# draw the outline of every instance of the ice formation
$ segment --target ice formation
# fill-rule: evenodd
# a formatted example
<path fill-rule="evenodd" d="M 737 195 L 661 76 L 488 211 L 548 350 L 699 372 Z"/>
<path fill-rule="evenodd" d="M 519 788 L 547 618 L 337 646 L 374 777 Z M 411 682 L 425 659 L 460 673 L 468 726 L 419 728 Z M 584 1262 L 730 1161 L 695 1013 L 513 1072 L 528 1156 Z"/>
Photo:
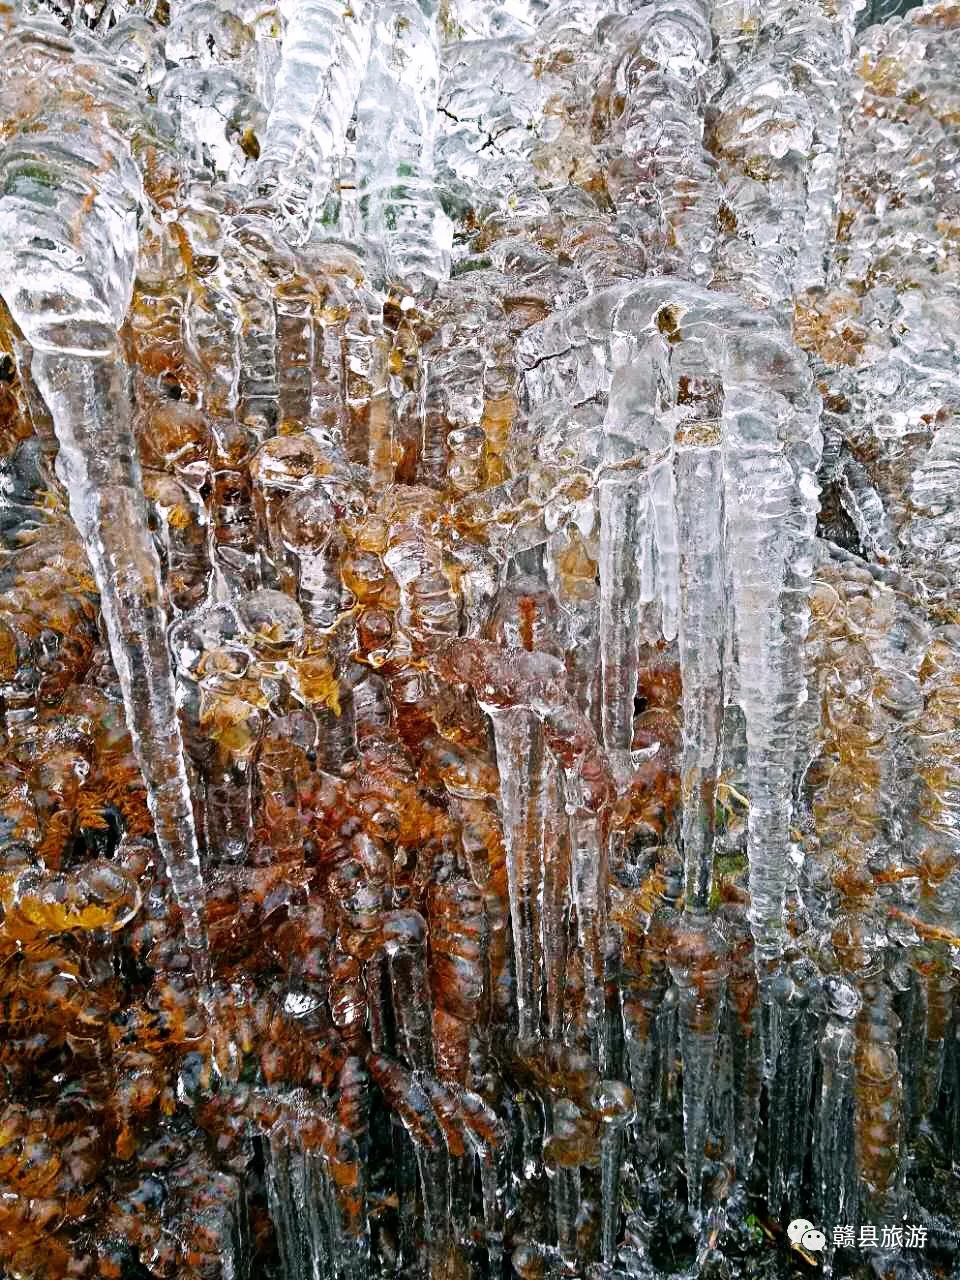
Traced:
<path fill-rule="evenodd" d="M 960 1275 L 960 502 L 958 204 L 960 10 L 954 0 L 908 8 L 882 0 L 504 0 L 23 0 L 0 6 L 0 696 L 0 1280 L 358 1280 L 386 1276 L 533 1280 L 824 1275 L 919 1280 Z"/>

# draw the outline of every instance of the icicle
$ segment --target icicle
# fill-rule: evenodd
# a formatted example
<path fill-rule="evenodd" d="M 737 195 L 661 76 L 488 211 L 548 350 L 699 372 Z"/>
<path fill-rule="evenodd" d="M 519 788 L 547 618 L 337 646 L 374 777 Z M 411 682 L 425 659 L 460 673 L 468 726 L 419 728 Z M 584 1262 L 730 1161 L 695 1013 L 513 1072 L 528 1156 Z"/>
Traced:
<path fill-rule="evenodd" d="M 621 773 L 627 774 L 633 738 L 633 707 L 639 671 L 638 643 L 640 588 L 635 550 L 642 541 L 644 525 L 650 520 L 646 493 L 638 486 L 635 474 L 621 474 L 600 478 L 599 497 L 602 536 L 600 566 L 601 592 L 600 641 L 603 687 L 601 707 L 604 742 L 612 761 L 619 762 Z"/>
<path fill-rule="evenodd" d="M 820 1046 L 822 1077 L 820 1100 L 816 1118 L 817 1130 L 814 1145 L 820 1220 L 829 1223 L 855 1223 L 858 1217 L 854 1159 L 854 1113 L 853 1068 L 855 1041 L 853 1026 L 860 1002 L 856 989 L 844 980 L 827 978 L 824 985 L 827 998 L 828 1018 Z"/>
<path fill-rule="evenodd" d="M 598 566 L 593 537 L 588 545 L 587 539 L 577 523 L 572 522 L 551 538 L 546 551 L 548 570 L 563 616 L 562 637 L 566 646 L 566 666 L 582 712 L 593 724 L 599 721 L 598 676 L 600 665 L 599 642 L 599 613 L 600 595 L 597 577 Z"/>
<path fill-rule="evenodd" d="M 167 622 L 162 601 L 159 563 L 149 530 L 133 436 L 127 374 L 118 356 L 101 358 L 35 351 L 32 372 L 51 410 L 61 447 L 59 466 L 71 499 L 71 512 L 87 548 L 101 594 L 101 604 L 122 689 L 128 723 L 146 784 L 158 841 L 183 918 L 185 935 L 201 977 L 207 968 L 204 922 L 204 892 L 192 805 L 166 638 Z"/>
<path fill-rule="evenodd" d="M 538 1027 L 541 965 L 538 919 L 542 880 L 543 824 L 543 795 L 540 748 L 532 747 L 530 706 L 542 726 L 543 744 L 556 758 L 562 774 L 564 804 L 570 820 L 571 857 L 581 945 L 584 951 L 588 1020 L 598 1062 L 605 1059 L 606 845 L 612 782 L 592 728 L 569 697 L 562 679 L 563 666 L 551 656 L 519 649 L 503 650 L 483 641 L 458 641 L 436 656 L 438 669 L 448 679 L 470 684 L 495 725 L 509 872 L 513 855 L 515 880 L 510 886 L 518 964 L 518 984 L 526 985 L 523 994 L 517 991 L 523 1027 Z"/>
<path fill-rule="evenodd" d="M 798 1200 L 810 1127 L 814 1043 L 819 1015 L 817 1004 L 819 976 L 810 962 L 798 961 L 775 979 L 771 994 L 778 1016 L 777 1056 L 769 1086 L 770 1110 L 770 1156 L 769 1199 L 772 1206 L 786 1205 L 792 1213 L 802 1208 Z"/>
<path fill-rule="evenodd" d="M 315 337 L 313 315 L 314 291 L 308 279 L 298 272 L 277 287 L 275 298 L 277 375 L 279 422 L 280 430 L 298 430 L 311 421 L 313 389 L 313 370 L 315 359 Z"/>
<path fill-rule="evenodd" d="M 644 6 L 630 6 L 627 17 L 604 23 L 602 52 L 608 64 L 601 75 L 595 110 L 605 125 L 603 146 L 611 152 L 607 168 L 610 195 L 616 203 L 620 224 L 656 258 L 658 271 L 681 273 L 706 284 L 711 279 L 719 190 L 714 166 L 703 148 L 699 82 L 704 75 L 711 51 L 710 6 L 701 0 L 684 5 L 682 22 L 673 3 L 668 1 Z"/>
<path fill-rule="evenodd" d="M 715 1078 L 708 1121 L 709 1147 L 705 1169 L 707 1179 L 705 1193 L 707 1207 L 703 1229 L 698 1244 L 698 1259 L 701 1266 L 716 1250 L 719 1237 L 727 1225 L 729 1211 L 736 1195 L 737 1123 L 735 1096 L 737 1086 L 734 1075 L 733 1022 L 728 1004 L 721 1017 L 715 1061 Z"/>
<path fill-rule="evenodd" d="M 356 1142 L 361 1158 L 362 1170 L 366 1173 L 366 1158 L 369 1141 L 369 1124 L 370 1102 L 369 1075 L 360 1057 L 352 1056 L 345 1060 L 338 1077 L 337 1086 L 337 1120 Z"/>
<path fill-rule="evenodd" d="M 680 560 L 676 519 L 675 484 L 673 469 L 669 460 L 662 460 L 652 465 L 649 479 L 650 501 L 656 535 L 657 577 L 661 615 L 661 628 L 664 639 L 671 641 L 677 637 L 678 627 Z"/>
<path fill-rule="evenodd" d="M 271 438 L 258 450 L 250 465 L 261 543 L 260 568 L 263 581 L 267 585 L 289 590 L 295 586 L 295 576 L 285 553 L 291 542 L 285 540 L 280 517 L 283 505 L 288 496 L 310 491 L 316 508 L 303 522 L 304 557 L 311 538 L 316 538 L 319 526 L 324 543 L 330 532 L 323 526 L 332 524 L 332 512 L 324 513 L 329 504 L 324 491 L 317 486 L 317 478 L 323 471 L 322 451 L 312 437 L 305 433 Z M 299 546 L 293 546 L 294 553 L 299 553 Z"/>
<path fill-rule="evenodd" d="M 287 20 L 273 106 L 268 119 L 256 172 L 255 187 L 259 195 L 270 199 L 285 221 L 287 234 L 292 243 L 303 243 L 309 236 L 316 211 L 324 204 L 332 177 L 332 163 L 341 151 L 368 57 L 374 6 L 369 0 L 355 0 L 347 9 L 337 0 L 288 0 L 279 7 Z"/>
<path fill-rule="evenodd" d="M 398 313 L 391 308 L 390 328 L 395 327 L 390 363 L 397 429 L 396 447 L 400 465 L 397 477 L 413 478 L 426 435 L 427 360 L 425 346 L 431 332 L 432 318 L 426 308 L 414 309 L 401 303 Z M 482 434 L 478 426 L 468 425 L 458 430 L 451 430 L 447 436 L 449 448 L 448 483 L 455 493 L 466 493 L 479 489 Z M 393 318 L 399 314 L 399 323 Z"/>
<path fill-rule="evenodd" d="M 469 1048 L 471 1035 L 475 1033 L 482 996 L 487 940 L 487 925 L 481 892 L 470 878 L 452 868 L 439 869 L 428 897 L 430 987 L 433 994 L 432 1027 L 437 1073 L 443 1080 L 453 1080 L 465 1088 L 469 1077 Z"/>
<path fill-rule="evenodd" d="M 923 946 L 914 951 L 913 966 L 917 974 L 924 1010 L 922 1067 L 917 1081 L 918 1121 L 926 1129 L 937 1104 L 945 1058 L 947 1033 L 956 1004 L 956 975 L 937 930 L 954 931 L 960 892 L 960 826 L 957 781 L 960 776 L 960 756 L 956 744 L 957 711 L 956 692 L 960 682 L 960 632 L 951 626 L 934 631 L 920 670 L 924 709 L 911 727 L 921 786 L 917 798 L 917 822 L 913 836 L 921 888 L 916 910 L 924 928 Z"/>
<path fill-rule="evenodd" d="M 429 1098 L 443 1134 L 447 1152 L 448 1210 L 452 1243 L 446 1262 L 448 1280 L 465 1275 L 466 1257 L 463 1247 L 469 1228 L 474 1175 L 474 1165 L 472 1149 L 468 1154 L 464 1120 L 457 1095 L 449 1088 L 426 1075 L 420 1075 L 421 1082 Z"/>
<path fill-rule="evenodd" d="M 223 265 L 241 313 L 240 346 L 240 377 L 238 415 L 241 422 L 254 425 L 265 434 L 275 428 L 279 418 L 277 381 L 276 322 L 268 271 L 269 261 L 264 262 L 258 241 L 258 218 L 236 219 L 224 247 Z"/>
<path fill-rule="evenodd" d="M 633 1095 L 626 1086 L 616 1081 L 604 1081 L 593 1101 L 602 1124 L 601 1141 L 601 1254 L 603 1263 L 608 1267 L 614 1263 L 619 1232 L 620 1206 L 620 1181 L 624 1131 L 633 1116 Z"/>
<path fill-rule="evenodd" d="M 763 1055 L 760 1000 L 753 943 L 743 907 L 721 909 L 731 952 L 731 966 L 728 982 L 728 1005 L 733 1054 L 735 1086 L 735 1163 L 737 1179 L 741 1186 L 746 1186 L 753 1163 L 760 1116 L 760 1105 L 763 1080 Z M 823 1221 L 833 1221 L 828 1216 Z"/>
<path fill-rule="evenodd" d="M 417 1188 L 418 1166 L 417 1153 L 395 1110 L 391 1118 L 391 1130 L 399 1219 L 400 1261 L 410 1265 L 420 1265 L 421 1255 L 418 1247 L 416 1230 L 417 1214 Z"/>
<path fill-rule="evenodd" d="M 278 524 L 283 544 L 295 559 L 298 569 L 297 595 L 309 623 L 322 631 L 333 627 L 341 610 L 344 595 L 339 569 L 335 509 L 325 487 L 318 484 L 302 492 L 289 494 L 281 506 Z"/>
<path fill-rule="evenodd" d="M 386 249 L 389 270 L 411 287 L 439 279 L 446 274 L 449 257 L 447 221 L 433 188 L 433 154 L 436 129 L 439 67 L 438 0 L 388 0 L 378 6 L 366 77 L 357 102 L 357 136 L 356 167 L 367 234 Z"/>
<path fill-rule="evenodd" d="M 489 438 L 486 425 L 486 382 L 495 380 L 501 369 L 488 367 L 498 354 L 497 342 L 506 326 L 502 307 L 469 277 L 442 282 L 432 300 L 429 312 L 431 326 L 436 326 L 423 345 L 424 416 L 418 463 L 421 482 L 441 489 L 448 484 L 459 496 L 483 488 L 476 460 L 476 447 L 481 447 L 485 471 L 489 470 Z M 452 473 L 448 439 L 454 429 L 462 434 L 457 444 L 460 457 L 456 472 Z M 478 428 L 484 432 L 482 441 L 475 435 Z"/>
<path fill-rule="evenodd" d="M 581 1182 L 581 1170 L 577 1167 L 560 1167 L 555 1172 L 553 1184 L 555 1218 L 559 1253 L 568 1266 L 573 1266 L 578 1256 L 577 1224 L 581 1208 L 582 1187 Z"/>
<path fill-rule="evenodd" d="M 779 392 L 764 384 L 764 357 L 794 361 L 794 355 L 777 342 L 766 344 L 745 334 L 731 345 L 731 385 L 724 404 L 724 465 L 728 539 L 731 555 L 739 683 L 737 696 L 746 720 L 749 808 L 750 918 L 758 948 L 758 965 L 770 963 L 782 949 L 787 868 L 789 855 L 797 712 L 806 692 L 799 646 L 807 622 L 806 593 L 812 568 L 809 551 L 817 492 L 809 469 L 819 447 L 819 433 L 799 416 L 795 434 L 776 450 L 770 447 L 779 430 L 773 407 L 789 394 L 800 409 L 811 407 L 807 375 L 793 362 L 790 382 L 784 377 Z"/>
<path fill-rule="evenodd" d="M 841 502 L 856 527 L 862 547 L 873 557 L 883 563 L 895 562 L 897 558 L 896 542 L 880 496 L 870 483 L 864 468 L 854 460 L 847 458 L 841 470 Z"/>
<path fill-rule="evenodd" d="M 386 916 L 383 926 L 383 941 L 388 955 L 393 1004 L 399 1043 L 411 1068 L 429 1070 L 433 1068 L 433 1047 L 430 1026 L 431 999 L 427 976 L 426 951 L 426 922 L 417 911 L 393 911 Z"/>
<path fill-rule="evenodd" d="M 285 1135 L 275 1131 L 269 1137 L 266 1152 L 265 1182 L 270 1215 L 276 1232 L 281 1264 L 286 1277 L 297 1277 L 304 1274 L 301 1237 L 299 1226 L 302 1211 L 295 1198 L 293 1177 L 291 1171 L 291 1157 Z"/>
<path fill-rule="evenodd" d="M 656 523 L 647 485 L 642 482 L 647 448 L 656 453 L 669 445 L 669 434 L 655 425 L 659 389 L 664 380 L 665 345 L 652 342 L 638 362 L 615 374 L 603 427 L 605 466 L 599 478 L 600 536 L 600 649 L 602 668 L 601 716 L 604 743 L 617 777 L 629 775 L 633 732 L 633 710 L 639 671 L 639 606 L 644 597 L 641 548 Z"/>
<path fill-rule="evenodd" d="M 277 1235 L 285 1275 L 293 1280 L 312 1276 L 319 1280 L 362 1280 L 368 1264 L 369 1242 L 363 1208 L 363 1182 L 358 1148 L 352 1136 L 332 1117 L 320 1112 L 301 1091 L 268 1100 L 267 1110 L 282 1113 L 267 1138 L 266 1181 L 268 1204 Z"/>
<path fill-rule="evenodd" d="M 208 590 L 210 571 L 208 519 L 206 509 L 195 491 L 162 472 L 145 471 L 143 475 L 144 493 L 156 518 L 155 525 L 165 578 L 166 593 L 175 617 L 203 603 Z"/>
<path fill-rule="evenodd" d="M 900 1191 L 902 1139 L 901 1080 L 895 1045 L 898 1020 L 892 1010 L 890 992 L 882 978 L 872 977 L 861 983 L 860 991 L 862 1004 L 855 1026 L 854 1077 L 854 1114 L 856 1159 L 865 1219 L 875 1213 L 889 1213 L 895 1210 Z"/>
<path fill-rule="evenodd" d="M 61 447 L 59 466 L 70 495 L 72 514 L 90 555 L 138 760 L 143 771 L 159 843 L 183 917 L 185 931 L 198 974 L 206 975 L 204 895 L 185 759 L 176 708 L 157 553 L 150 535 L 134 436 L 128 374 L 115 346 L 117 331 L 131 299 L 136 251 L 136 209 L 143 196 L 127 143 L 108 124 L 111 115 L 121 119 L 126 87 L 100 62 L 90 41 L 72 48 L 58 35 L 40 27 L 3 38 L 3 58 L 16 57 L 21 45 L 34 46 L 34 65 L 46 60 L 51 75 L 60 63 L 60 105 L 70 111 L 72 55 L 86 60 L 85 93 L 100 96 L 100 129 L 79 118 L 65 134 L 57 124 L 32 126 L 29 144 L 38 167 L 60 197 L 53 207 L 7 187 L 0 203 L 0 242 L 5 298 L 34 350 L 32 373 L 50 408 Z M 8 146 L 0 155 L 0 170 L 25 157 Z"/>
<path fill-rule="evenodd" d="M 753 302 L 779 310 L 786 321 L 794 290 L 821 285 L 826 278 L 827 249 L 835 227 L 842 113 L 851 78 L 850 61 L 856 6 L 842 3 L 827 14 L 813 6 L 790 4 L 758 25 L 753 56 L 731 67 L 733 75 L 717 99 L 712 145 L 720 161 L 723 199 L 732 217 L 733 231 L 718 253 L 721 279 Z M 770 123 L 760 139 L 756 123 L 761 118 Z"/>
<path fill-rule="evenodd" d="M 603 815 L 578 800 L 570 785 L 569 777 L 565 777 L 565 803 L 570 816 L 570 841 L 574 896 L 577 912 L 578 937 L 583 957 L 586 1015 L 594 1054 L 599 1070 L 604 1074 L 610 1069 L 605 1000 L 606 910 L 607 902 L 607 830 Z"/>
<path fill-rule="evenodd" d="M 654 1080 L 657 1050 L 657 1021 L 669 984 L 667 949 L 678 921 L 678 914 L 671 902 L 645 904 L 640 893 L 633 893 L 612 905 L 612 917 L 621 928 L 622 944 L 621 1003 L 629 1076 L 637 1108 L 634 1136 L 638 1150 L 645 1154 L 652 1142 L 652 1122 L 657 1104 L 654 1087 Z"/>
<path fill-rule="evenodd" d="M 488 708 L 494 729 L 501 788 L 501 809 L 507 856 L 507 866 L 516 971 L 519 1035 L 523 1039 L 539 1035 L 542 968 L 539 896 L 544 842 L 544 805 L 547 797 L 544 790 L 544 748 L 541 729 L 534 714 L 522 708 Z"/>
<path fill-rule="evenodd" d="M 503 1153 L 508 1143 L 508 1136 L 503 1124 L 492 1108 L 474 1093 L 462 1092 L 461 1107 L 468 1138 L 479 1160 L 483 1215 L 491 1276 L 499 1275 L 503 1250 L 505 1178 Z"/>
<path fill-rule="evenodd" d="M 368 1064 L 374 1080 L 408 1132 L 416 1154 L 424 1205 L 424 1226 L 427 1241 L 431 1280 L 444 1280 L 456 1242 L 452 1242 L 449 1218 L 449 1194 L 444 1137 L 426 1091 L 415 1075 L 410 1074 L 398 1063 L 378 1055 L 371 1055 Z"/>
<path fill-rule="evenodd" d="M 521 343 L 524 365 L 536 365 L 536 378 L 527 385 L 534 400 L 549 383 L 548 352 L 554 349 L 589 368 L 598 355 L 583 335 L 614 327 L 602 356 L 612 367 L 600 488 L 619 483 L 618 474 L 634 468 L 639 484 L 646 475 L 655 530 L 662 632 L 667 639 L 676 633 L 679 583 L 677 507 L 672 456 L 674 422 L 683 418 L 682 403 L 671 414 L 661 409 L 664 359 L 668 346 L 641 348 L 614 340 L 623 331 L 663 336 L 670 345 L 696 340 L 706 353 L 701 376 L 723 386 L 720 438 L 726 523 L 724 570 L 732 573 L 737 647 L 738 698 L 747 721 L 751 919 L 764 957 L 773 963 L 782 946 L 797 709 L 805 693 L 798 648 L 806 621 L 805 603 L 816 502 L 813 472 L 821 445 L 815 415 L 819 407 L 805 363 L 776 329 L 721 297 L 679 282 L 609 289 L 528 332 Z M 601 530 L 601 621 L 603 654 L 628 655 L 625 633 L 615 631 L 630 620 L 637 573 L 618 573 L 617 545 L 637 536 L 610 505 L 611 520 Z M 607 656 L 604 699 L 605 744 L 610 748 L 625 748 L 633 693 Z M 641 373 L 631 378 L 622 370 L 636 363 Z M 646 370 L 652 359 L 659 371 Z"/>
<path fill-rule="evenodd" d="M 550 1039 L 561 1039 L 570 930 L 569 907 L 571 889 L 570 836 L 569 825 L 564 819 L 561 789 L 555 769 L 550 769 L 546 781 L 547 790 L 541 923 L 544 973 L 546 1033 Z"/>
<path fill-rule="evenodd" d="M 187 350 L 204 375 L 204 409 L 214 432 L 228 433 L 235 421 L 240 385 L 240 337 L 242 326 L 240 311 L 231 291 L 222 287 L 216 275 L 212 277 L 194 275 L 190 279 L 184 314 L 184 337 Z M 220 233 L 211 234 L 210 221 L 224 213 L 217 200 L 202 187 L 191 193 L 191 205 L 185 210 L 184 223 L 189 235 L 189 251 L 191 255 L 219 258 L 222 245 Z"/>
<path fill-rule="evenodd" d="M 215 651 L 207 656 L 200 685 L 199 727 L 215 743 L 204 763 L 205 799 L 205 832 L 208 855 L 212 862 L 240 863 L 245 860 L 252 830 L 254 759 L 264 726 L 265 716 L 257 681 L 245 673 L 251 656 L 238 646 L 232 651 Z"/>
<path fill-rule="evenodd" d="M 595 1059 L 602 1074 L 607 1070 L 609 1053 L 605 997 L 606 984 L 607 904 L 608 897 L 607 856 L 612 781 L 592 727 L 571 701 L 562 682 L 556 679 L 538 689 L 534 685 L 532 702 L 538 709 L 544 728 L 545 741 L 561 767 L 564 809 L 569 816 L 570 857 L 579 941 L 583 953 L 586 1013 Z"/>
<path fill-rule="evenodd" d="M 517 1247 L 513 1252 L 510 1260 L 512 1268 L 520 1280 L 559 1280 L 570 1275 L 571 1263 L 558 1248 L 540 1244 L 524 1244 Z"/>
<path fill-rule="evenodd" d="M 922 950 L 914 962 L 925 988 L 925 1018 L 922 1066 L 918 1083 L 918 1113 L 922 1127 L 927 1128 L 938 1102 L 942 1084 L 947 1040 L 952 1020 L 956 987 L 956 978 L 945 955 L 932 948 Z"/>
<path fill-rule="evenodd" d="M 710 906 L 724 694 L 724 648 L 725 630 L 722 460 L 718 418 L 723 390 L 710 378 L 702 350 L 695 343 L 680 343 L 672 352 L 671 371 L 677 390 L 678 408 L 683 415 L 676 451 L 676 497 L 680 555 L 679 639 L 683 700 L 683 749 L 681 767 L 682 839 L 685 868 L 685 899 L 688 911 L 703 912 Z"/>
<path fill-rule="evenodd" d="M 729 960 L 723 939 L 708 917 L 685 912 L 669 951 L 670 972 L 679 990 L 679 1034 L 683 1071 L 683 1109 L 685 1158 L 689 1209 L 697 1231 L 701 1228 L 702 1181 L 710 1097 L 713 1082 L 714 1063 Z"/>

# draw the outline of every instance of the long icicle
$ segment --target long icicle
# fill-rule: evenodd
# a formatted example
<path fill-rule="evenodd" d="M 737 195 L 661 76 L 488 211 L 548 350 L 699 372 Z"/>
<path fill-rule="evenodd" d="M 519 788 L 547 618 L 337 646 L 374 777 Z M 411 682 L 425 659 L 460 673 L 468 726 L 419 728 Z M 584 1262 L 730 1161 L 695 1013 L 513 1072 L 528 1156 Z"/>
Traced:
<path fill-rule="evenodd" d="M 708 375 L 705 354 L 697 343 L 685 342 L 673 349 L 671 365 L 678 409 L 684 419 L 677 434 L 675 455 L 677 526 L 680 557 L 679 588 L 679 636 L 684 722 L 681 779 L 683 806 L 682 830 L 686 904 L 676 951 L 671 953 L 673 976 L 680 990 L 679 1023 L 683 1071 L 683 1108 L 688 1200 L 695 1221 L 699 1226 L 706 1127 L 728 963 L 724 945 L 708 918 L 712 887 L 717 783 L 719 778 L 723 707 L 724 637 L 722 460 L 718 419 L 723 387 Z"/>
<path fill-rule="evenodd" d="M 85 36 L 66 42 L 57 26 L 25 22 L 1 42 L 5 68 L 26 58 L 56 89 L 44 102 L 45 117 L 21 128 L 0 152 L 0 286 L 23 333 L 34 348 L 32 375 L 50 410 L 60 445 L 58 467 L 68 490 L 71 513 L 85 545 L 101 595 L 101 605 L 136 755 L 145 781 L 158 843 L 180 911 L 195 973 L 204 987 L 209 965 L 204 924 L 204 892 L 185 756 L 177 711 L 158 556 L 149 527 L 133 424 L 130 380 L 116 340 L 132 296 L 137 254 L 136 218 L 145 196 L 127 137 L 137 128 L 137 111 L 129 86 Z M 26 187 L 15 178 L 27 160 L 34 177 Z M 92 101 L 96 119 L 84 119 Z M 52 203 L 37 192 L 55 191 Z"/>
<path fill-rule="evenodd" d="M 309 236 L 315 214 L 327 196 L 332 176 L 332 164 L 342 149 L 368 57 L 374 6 L 367 0 L 354 0 L 350 7 L 333 0 L 300 0 L 280 6 L 289 15 L 274 104 L 270 114 L 256 172 L 257 194 L 269 198 L 284 215 L 288 240 L 302 244 Z"/>
<path fill-rule="evenodd" d="M 543 734 L 533 713 L 522 707 L 496 708 L 487 706 L 493 725 L 501 787 L 501 802 L 504 836 L 507 852 L 507 868 L 516 971 L 519 1034 L 522 1039 L 539 1035 L 542 970 L 539 895 L 542 872 L 541 862 L 544 842 L 544 757 Z"/>
<path fill-rule="evenodd" d="M 679 636 L 684 722 L 681 780 L 683 811 L 682 836 L 685 870 L 685 896 L 688 910 L 705 911 L 710 902 L 716 805 L 724 699 L 723 679 L 724 665 L 725 607 L 723 588 L 723 538 L 722 463 L 719 426 L 709 392 L 714 388 L 691 390 L 696 385 L 693 370 L 703 359 L 694 344 L 684 344 L 675 350 L 672 363 L 679 385 L 678 400 L 685 415 L 692 410 L 698 421 L 686 420 L 678 440 L 675 466 L 680 552 L 680 599 Z M 694 360 L 685 374 L 681 355 L 693 347 Z"/>
<path fill-rule="evenodd" d="M 158 843 L 183 920 L 184 932 L 199 980 L 204 981 L 208 971 L 204 918 L 204 892 L 192 805 L 166 636 L 167 622 L 161 591 L 160 567 L 148 522 L 132 425 L 127 370 L 118 355 L 97 358 L 56 352 L 34 352 L 33 374 L 52 414 L 60 445 L 58 465 L 69 494 L 71 514 L 83 539 L 101 595 L 101 606 L 123 694 L 127 720 L 146 787 Z"/>

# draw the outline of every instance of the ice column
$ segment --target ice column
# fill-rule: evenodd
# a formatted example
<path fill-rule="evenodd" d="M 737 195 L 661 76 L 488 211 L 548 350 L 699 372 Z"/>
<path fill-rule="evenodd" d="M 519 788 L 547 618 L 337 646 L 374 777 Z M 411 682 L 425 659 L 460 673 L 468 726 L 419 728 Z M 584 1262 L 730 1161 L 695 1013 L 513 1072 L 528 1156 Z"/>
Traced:
<path fill-rule="evenodd" d="M 257 193 L 270 199 L 282 212 L 288 237 L 293 243 L 303 243 L 309 236 L 316 211 L 321 207 L 329 191 L 332 162 L 341 152 L 369 52 L 374 7 L 370 0 L 355 0 L 348 6 L 337 0 L 287 0 L 279 6 L 287 22 L 274 102 L 268 119 L 255 180 Z"/>
<path fill-rule="evenodd" d="M 505 842 L 507 847 L 507 867 L 516 970 L 519 1032 L 522 1039 L 539 1034 L 542 961 L 539 898 L 543 872 L 542 860 L 545 831 L 546 776 L 542 733 L 534 715 L 524 707 L 502 708 L 486 705 L 493 725 L 501 785 L 501 806 Z"/>
<path fill-rule="evenodd" d="M 413 285 L 445 276 L 449 263 L 448 222 L 438 203 L 433 180 L 439 73 L 438 0 L 391 0 L 379 7 L 367 73 L 357 104 L 357 171 L 366 233 L 385 248 L 387 270 Z"/>
<path fill-rule="evenodd" d="M 675 471 L 679 559 L 679 634 L 684 724 L 681 781 L 683 810 L 682 837 L 685 868 L 685 897 L 688 910 L 705 911 L 710 902 L 717 786 L 719 776 L 724 693 L 725 589 L 724 560 L 724 498 L 719 414 L 722 406 L 722 389 L 710 375 L 705 353 L 699 343 L 684 342 L 672 351 L 671 370 L 678 413 L 684 414 L 677 431 Z"/>
<path fill-rule="evenodd" d="M 128 725 L 146 785 L 158 842 L 182 916 L 186 937 L 200 968 L 205 964 L 203 914 L 204 895 L 191 799 L 166 638 L 167 618 L 163 603 L 159 561 L 149 528 L 134 440 L 126 368 L 118 356 L 93 357 L 35 349 L 32 372 L 52 414 L 60 445 L 58 469 L 69 493 L 71 514 L 83 539 L 97 581 L 113 660 L 121 683 Z"/>
<path fill-rule="evenodd" d="M 42 117 L 8 141 L 0 156 L 0 280 L 10 310 L 34 349 L 33 374 L 52 414 L 60 445 L 59 470 L 69 492 L 71 513 L 85 544 L 97 580 L 112 656 L 121 682 L 127 719 L 146 784 L 156 832 L 198 973 L 205 973 L 204 895 L 192 806 L 168 649 L 159 560 L 149 528 L 134 435 L 128 374 L 115 342 L 132 294 L 137 249 L 136 214 L 143 197 L 139 177 L 118 122 L 132 119 L 124 83 L 99 61 L 95 45 L 81 38 L 68 43 L 59 28 L 38 23 L 4 39 L 1 64 L 27 66 L 39 80 L 56 81 L 57 91 L 45 101 Z M 71 110 L 71 96 L 82 86 L 86 93 L 99 92 L 98 110 Z"/>

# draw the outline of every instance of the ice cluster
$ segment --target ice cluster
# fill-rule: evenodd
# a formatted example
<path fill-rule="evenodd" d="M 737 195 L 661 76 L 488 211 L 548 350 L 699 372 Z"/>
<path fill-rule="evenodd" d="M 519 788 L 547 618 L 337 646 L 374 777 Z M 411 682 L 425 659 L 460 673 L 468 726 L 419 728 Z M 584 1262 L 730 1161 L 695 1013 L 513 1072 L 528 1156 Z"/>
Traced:
<path fill-rule="evenodd" d="M 17 0 L 0 15 L 0 1280 L 627 1280 L 960 1277 L 960 0 L 898 8 L 883 0 L 250 0 Z"/>

